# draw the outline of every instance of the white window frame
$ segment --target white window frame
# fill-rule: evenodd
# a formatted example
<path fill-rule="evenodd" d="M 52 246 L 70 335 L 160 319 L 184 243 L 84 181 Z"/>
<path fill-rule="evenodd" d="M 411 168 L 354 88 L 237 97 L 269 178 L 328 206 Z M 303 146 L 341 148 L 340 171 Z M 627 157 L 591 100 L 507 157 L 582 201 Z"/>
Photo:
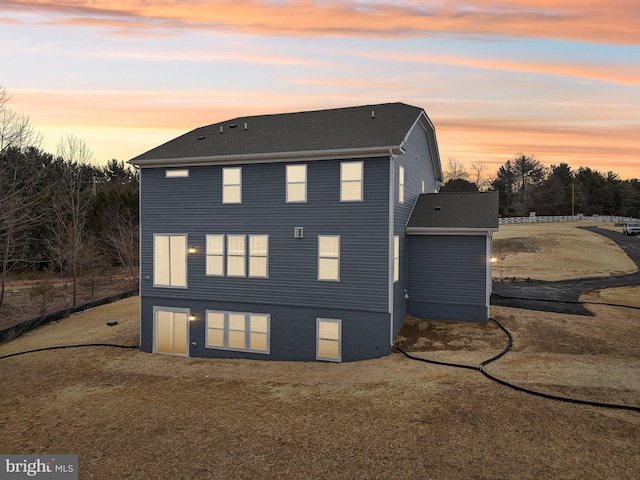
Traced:
<path fill-rule="evenodd" d="M 222 169 L 222 204 L 242 204 L 242 167 L 226 167 Z M 230 179 L 225 177 L 233 171 L 238 171 L 238 183 L 231 183 Z M 236 187 L 238 190 L 238 199 L 231 199 L 232 192 L 235 192 Z"/>
<path fill-rule="evenodd" d="M 399 236 L 397 235 L 395 236 L 394 237 L 394 260 L 393 264 L 394 268 L 394 282 L 400 281 L 399 280 Z"/>
<path fill-rule="evenodd" d="M 400 166 L 399 165 L 399 169 L 398 174 L 399 174 L 398 181 L 398 200 L 400 204 L 403 204 L 405 199 L 405 171 L 404 167 Z"/>
<path fill-rule="evenodd" d="M 340 281 L 340 235 L 318 235 L 318 281 Z M 323 255 L 321 251 L 321 244 L 323 238 L 337 238 L 338 246 L 337 251 L 337 255 Z M 331 261 L 331 263 L 337 262 L 337 278 L 322 278 L 322 264 L 326 261 Z"/>
<path fill-rule="evenodd" d="M 320 318 L 316 318 L 316 359 L 319 360 L 335 362 L 342 362 L 342 320 L 338 319 Z M 338 338 L 321 337 L 320 332 L 321 323 L 334 323 L 338 325 Z M 321 356 L 321 342 L 333 342 L 337 343 L 337 349 L 338 353 L 337 357 Z"/>
<path fill-rule="evenodd" d="M 248 255 L 249 259 L 248 276 L 252 278 L 268 278 L 269 274 L 269 264 L 268 260 L 269 256 L 269 236 L 262 234 L 249 234 L 249 241 Z M 253 249 L 253 240 L 257 240 L 258 238 L 262 238 L 266 239 L 266 248 L 264 252 L 255 252 Z M 262 259 L 264 259 L 264 274 L 254 272 L 254 262 Z"/>
<path fill-rule="evenodd" d="M 261 313 L 238 312 L 214 310 L 205 310 L 205 348 L 234 351 L 238 351 L 263 354 L 270 354 L 270 314 Z M 244 332 L 244 342 L 245 348 L 229 347 L 229 332 Z M 230 330 L 230 315 L 239 316 L 244 316 L 244 330 Z M 266 337 L 266 350 L 251 348 L 252 335 L 257 335 Z M 252 318 L 266 317 L 266 332 L 256 330 L 252 330 Z M 214 345 L 209 343 L 209 330 L 222 332 L 222 345 Z M 222 329 L 219 326 L 211 327 L 209 321 L 209 314 L 223 315 L 223 320 Z"/>
<path fill-rule="evenodd" d="M 168 355 L 183 356 L 188 357 L 190 353 L 189 346 L 190 333 L 189 318 L 191 314 L 190 309 L 186 308 L 179 308 L 160 306 L 153 306 L 153 344 L 152 351 L 159 354 Z M 168 313 L 172 315 L 171 324 L 171 344 L 173 352 L 162 352 L 158 351 L 158 313 Z M 176 324 L 175 315 L 177 314 L 184 315 L 186 318 L 186 336 L 185 353 L 175 353 L 175 330 Z"/>
<path fill-rule="evenodd" d="M 246 277 L 247 270 L 246 265 L 246 255 L 247 251 L 246 242 L 246 234 L 227 234 L 227 259 L 226 263 L 227 277 Z M 231 244 L 233 239 L 242 237 L 242 254 L 235 253 L 235 247 L 232 248 Z M 242 266 L 242 274 L 236 273 L 231 273 L 233 266 L 237 264 Z M 232 265 L 232 259 L 237 259 L 242 257 L 242 262 L 235 262 L 234 261 Z"/>
<path fill-rule="evenodd" d="M 307 203 L 307 164 L 291 164 L 286 166 L 286 203 Z M 290 180 L 290 170 L 293 170 L 295 168 L 304 168 L 304 181 L 294 181 Z M 297 186 L 302 185 L 304 190 L 302 199 L 290 199 L 290 187 Z"/>
<path fill-rule="evenodd" d="M 184 289 L 188 288 L 188 270 L 187 266 L 188 244 L 188 236 L 185 234 L 153 234 L 153 286 L 164 288 L 179 288 Z M 159 241 L 163 238 L 168 239 L 167 250 L 165 258 L 160 258 L 161 252 L 159 245 Z M 165 260 L 168 279 L 167 277 L 168 282 L 161 281 L 160 276 L 160 262 Z M 181 253 L 178 249 L 178 245 L 174 243 L 173 239 L 177 240 L 179 238 L 184 238 L 184 249 Z M 184 264 L 176 265 L 180 259 L 184 259 Z M 181 268 L 185 273 L 180 273 Z M 178 281 L 184 279 L 183 283 Z"/>
<path fill-rule="evenodd" d="M 206 258 L 205 275 L 210 276 L 225 276 L 225 250 L 226 238 L 224 234 L 206 234 L 206 241 L 205 254 Z M 220 260 L 220 270 L 212 271 L 210 268 L 210 259 L 214 258 Z M 217 250 L 213 251 L 213 245 L 212 243 L 214 238 L 221 238 L 221 250 Z"/>
<path fill-rule="evenodd" d="M 363 201 L 364 163 L 365 162 L 359 161 L 340 162 L 340 202 L 356 202 Z M 359 179 L 345 179 L 344 170 L 346 167 L 352 165 L 359 165 L 360 169 Z M 346 191 L 348 191 L 347 186 L 352 186 L 355 185 L 359 185 L 359 194 L 358 198 L 345 198 Z"/>
<path fill-rule="evenodd" d="M 165 171 L 165 178 L 188 178 L 189 176 L 189 170 L 187 169 L 168 169 L 166 170 Z"/>

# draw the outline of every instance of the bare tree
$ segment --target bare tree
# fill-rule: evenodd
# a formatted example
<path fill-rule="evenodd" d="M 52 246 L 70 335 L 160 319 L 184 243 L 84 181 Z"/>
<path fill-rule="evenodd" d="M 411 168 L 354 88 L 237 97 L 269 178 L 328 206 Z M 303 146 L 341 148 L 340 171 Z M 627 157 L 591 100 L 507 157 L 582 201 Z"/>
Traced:
<path fill-rule="evenodd" d="M 490 184 L 490 180 L 484 177 L 483 174 L 487 171 L 487 167 L 484 163 L 478 162 L 471 162 L 471 169 L 474 174 L 474 182 L 480 191 L 485 191 L 489 188 Z"/>
<path fill-rule="evenodd" d="M 0 85 L 0 152 L 4 152 L 7 148 L 14 148 L 23 149 L 29 147 L 39 147 L 42 140 L 42 136 L 31 124 L 28 117 L 20 114 L 7 107 L 10 97 L 7 93 L 5 88 Z"/>
<path fill-rule="evenodd" d="M 16 113 L 7 107 L 9 96 L 4 87 L 0 86 L 0 307 L 3 306 L 6 281 L 9 272 L 17 265 L 25 264 L 30 258 L 29 242 L 24 237 L 38 219 L 38 215 L 34 214 L 38 199 L 36 192 L 39 178 L 43 175 L 43 169 L 37 167 L 37 151 L 34 147 L 41 141 L 41 137 L 30 124 L 28 117 Z"/>
<path fill-rule="evenodd" d="M 455 157 L 448 157 L 447 162 L 447 167 L 443 174 L 443 179 L 445 183 L 454 180 L 460 179 L 464 180 L 468 180 L 469 176 L 464 163 L 459 158 Z"/>
<path fill-rule="evenodd" d="M 59 164 L 61 171 L 57 194 L 53 196 L 51 206 L 53 223 L 47 243 L 52 258 L 61 270 L 72 277 L 72 302 L 75 307 L 77 300 L 77 287 L 82 249 L 82 245 L 86 235 L 87 217 L 91 205 L 93 180 L 90 165 L 93 155 L 84 141 L 72 135 L 69 135 L 60 140 L 57 151 L 58 157 L 62 160 Z"/>

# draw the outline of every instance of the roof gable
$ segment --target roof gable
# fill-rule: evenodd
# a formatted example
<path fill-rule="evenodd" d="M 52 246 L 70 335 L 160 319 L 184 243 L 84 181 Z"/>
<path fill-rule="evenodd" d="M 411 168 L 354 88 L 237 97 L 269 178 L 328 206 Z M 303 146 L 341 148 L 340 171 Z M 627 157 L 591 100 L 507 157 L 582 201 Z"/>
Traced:
<path fill-rule="evenodd" d="M 454 230 L 463 231 L 493 231 L 498 229 L 498 191 L 489 192 L 439 193 L 431 193 L 419 195 L 407 225 L 407 233 L 434 233 L 440 231 L 450 231 Z"/>
<path fill-rule="evenodd" d="M 241 117 L 198 128 L 144 153 L 134 158 L 130 162 L 142 166 L 150 164 L 193 159 L 211 159 L 239 156 L 249 156 L 258 157 L 263 155 L 307 153 L 346 150 L 400 148 L 407 133 L 424 112 L 421 108 L 400 103 L 382 104 L 293 113 Z M 435 132 L 430 132 L 431 136 L 435 139 Z"/>

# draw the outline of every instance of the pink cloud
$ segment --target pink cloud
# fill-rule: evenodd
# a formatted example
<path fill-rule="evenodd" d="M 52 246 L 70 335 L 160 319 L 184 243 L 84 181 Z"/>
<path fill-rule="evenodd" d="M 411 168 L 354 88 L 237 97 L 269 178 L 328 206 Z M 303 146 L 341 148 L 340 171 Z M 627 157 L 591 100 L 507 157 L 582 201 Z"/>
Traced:
<path fill-rule="evenodd" d="M 636 45 L 640 44 L 640 31 L 638 27 L 637 0 L 507 0 L 500 2 L 481 0 L 464 0 L 426 5 L 422 2 L 406 2 L 387 4 L 376 2 L 324 2 L 319 4 L 306 0 L 276 3 L 253 0 L 215 0 L 201 1 L 195 0 L 99 1 L 6 0 L 0 8 L 13 10 L 17 7 L 57 14 L 58 21 L 62 23 L 100 25 L 109 27 L 132 28 L 202 27 L 270 35 L 391 37 L 424 36 L 443 34 L 470 35 L 500 35 L 520 37 L 547 38 Z"/>

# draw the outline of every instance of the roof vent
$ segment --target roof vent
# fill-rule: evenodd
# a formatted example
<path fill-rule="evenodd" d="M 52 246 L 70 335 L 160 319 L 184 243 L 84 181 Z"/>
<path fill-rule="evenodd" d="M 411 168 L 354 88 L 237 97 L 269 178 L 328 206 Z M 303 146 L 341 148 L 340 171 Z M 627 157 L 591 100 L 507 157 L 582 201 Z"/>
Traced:
<path fill-rule="evenodd" d="M 375 110 L 372 110 L 371 113 L 371 119 L 374 119 L 375 117 Z"/>
<path fill-rule="evenodd" d="M 438 205 L 439 206 L 435 206 L 435 210 L 438 211 L 439 211 L 443 208 L 442 207 Z"/>
<path fill-rule="evenodd" d="M 237 124 L 233 123 L 235 124 L 230 124 L 229 127 L 230 128 L 232 129 L 237 127 Z"/>
<path fill-rule="evenodd" d="M 200 136 L 199 135 L 198 140 L 204 140 L 205 138 L 205 136 Z"/>
<path fill-rule="evenodd" d="M 220 132 L 218 133 L 222 134 L 223 132 L 223 127 L 221 124 L 220 128 Z"/>
<path fill-rule="evenodd" d="M 244 125 L 244 129 L 245 131 L 248 130 L 248 123 L 245 122 Z"/>

